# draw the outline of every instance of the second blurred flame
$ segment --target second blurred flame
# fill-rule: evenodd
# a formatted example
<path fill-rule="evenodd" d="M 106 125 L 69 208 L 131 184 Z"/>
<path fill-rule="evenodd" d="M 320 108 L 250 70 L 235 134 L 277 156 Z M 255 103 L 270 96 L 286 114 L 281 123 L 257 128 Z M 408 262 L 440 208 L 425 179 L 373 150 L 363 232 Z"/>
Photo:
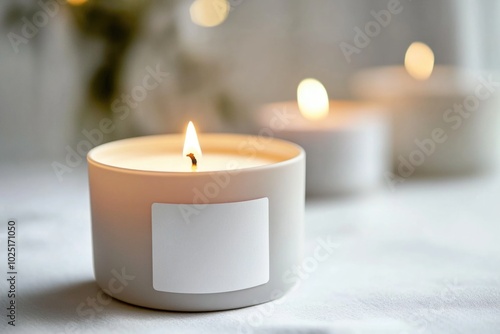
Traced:
<path fill-rule="evenodd" d="M 67 3 L 74 6 L 78 6 L 83 4 L 87 2 L 87 0 L 67 0 Z"/>
<path fill-rule="evenodd" d="M 230 7 L 228 0 L 195 0 L 190 7 L 190 12 L 191 20 L 196 24 L 200 26 L 207 27 L 214 27 L 224 22 L 227 17 L 229 13 Z"/>
<path fill-rule="evenodd" d="M 329 101 L 327 92 L 324 86 L 317 80 L 312 78 L 308 78 L 301 81 L 297 89 L 297 98 L 299 109 L 304 117 L 311 120 L 317 120 L 325 118 L 329 112 Z"/>
<path fill-rule="evenodd" d="M 429 46 L 421 42 L 413 42 L 409 47 L 406 53 L 405 58 L 405 67 L 408 73 L 413 77 L 418 80 L 425 80 L 429 78 L 432 73 L 434 65 L 434 54 Z"/>

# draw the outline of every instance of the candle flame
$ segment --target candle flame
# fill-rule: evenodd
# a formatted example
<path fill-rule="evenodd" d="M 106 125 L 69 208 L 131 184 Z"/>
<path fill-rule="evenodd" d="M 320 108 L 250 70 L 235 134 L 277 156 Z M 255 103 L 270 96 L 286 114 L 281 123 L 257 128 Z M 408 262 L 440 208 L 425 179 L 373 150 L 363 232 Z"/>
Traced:
<path fill-rule="evenodd" d="M 405 58 L 405 67 L 408 73 L 414 78 L 418 80 L 425 80 L 429 78 L 433 70 L 434 64 L 434 54 L 429 46 L 421 42 L 413 42 L 409 47 L 406 53 Z"/>
<path fill-rule="evenodd" d="M 78 6 L 83 4 L 87 2 L 87 0 L 67 0 L 67 3 L 74 6 Z"/>
<path fill-rule="evenodd" d="M 190 121 L 187 127 L 184 144 L 183 152 L 183 156 L 191 158 L 193 168 L 196 167 L 196 163 L 197 159 L 201 158 L 202 153 L 195 128 L 192 122 Z"/>
<path fill-rule="evenodd" d="M 214 27 L 224 22 L 227 17 L 229 13 L 230 7 L 228 0 L 195 0 L 190 7 L 190 12 L 191 20 L 196 24 L 203 27 Z"/>
<path fill-rule="evenodd" d="M 301 81 L 297 89 L 297 97 L 299 109 L 304 117 L 311 120 L 318 120 L 327 116 L 329 112 L 329 101 L 327 92 L 324 86 L 317 80 L 312 78 L 308 78 Z"/>

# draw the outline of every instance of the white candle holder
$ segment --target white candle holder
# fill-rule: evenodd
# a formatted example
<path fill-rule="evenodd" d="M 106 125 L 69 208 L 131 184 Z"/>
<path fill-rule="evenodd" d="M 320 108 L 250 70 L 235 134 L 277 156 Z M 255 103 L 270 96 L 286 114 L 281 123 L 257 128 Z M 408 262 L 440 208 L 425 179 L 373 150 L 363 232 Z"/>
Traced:
<path fill-rule="evenodd" d="M 266 139 L 265 147 L 254 145 L 263 138 L 223 134 L 199 136 L 204 158 L 208 163 L 211 153 L 228 156 L 228 170 L 172 172 L 128 168 L 127 161 L 165 153 L 180 152 L 184 138 L 180 135 L 154 136 L 122 140 L 102 145 L 90 151 L 88 155 L 95 274 L 97 282 L 104 291 L 114 297 L 129 303 L 151 308 L 180 311 L 209 311 L 237 308 L 266 302 L 280 297 L 293 286 L 294 280 L 285 280 L 283 274 L 300 264 L 304 208 L 304 194 L 305 154 L 298 145 L 275 139 Z M 238 168 L 238 161 L 260 159 L 270 161 L 254 167 Z"/>
<path fill-rule="evenodd" d="M 377 105 L 347 101 L 329 101 L 330 111 L 326 119 L 311 121 L 304 118 L 300 112 L 296 101 L 288 101 L 269 104 L 262 106 L 258 112 L 257 122 L 262 128 L 271 127 L 276 137 L 294 142 L 303 147 L 306 153 L 307 166 L 306 171 L 306 191 L 308 196 L 321 196 L 350 194 L 368 191 L 379 187 L 382 183 L 384 174 L 387 170 L 390 162 L 389 133 L 389 126 L 386 115 Z"/>
<path fill-rule="evenodd" d="M 392 66 L 367 69 L 359 72 L 352 78 L 352 91 L 357 97 L 386 105 L 391 118 L 393 137 L 393 162 L 395 173 L 401 177 L 408 177 L 414 174 L 459 174 L 483 171 L 490 169 L 494 166 L 498 158 L 496 151 L 499 122 L 499 90 L 496 83 L 488 83 L 493 74 L 466 71 L 451 67 L 436 66 L 428 79 L 420 81 L 411 77 L 402 66 Z"/>

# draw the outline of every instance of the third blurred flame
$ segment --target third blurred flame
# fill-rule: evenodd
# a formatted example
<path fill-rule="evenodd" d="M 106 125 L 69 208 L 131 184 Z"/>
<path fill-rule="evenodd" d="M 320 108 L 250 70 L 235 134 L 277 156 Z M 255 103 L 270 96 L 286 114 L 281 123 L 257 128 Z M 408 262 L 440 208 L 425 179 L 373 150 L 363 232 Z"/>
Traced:
<path fill-rule="evenodd" d="M 434 64 L 434 54 L 429 46 L 421 42 L 413 42 L 409 47 L 406 53 L 405 58 L 405 67 L 408 73 L 414 78 L 418 80 L 425 80 L 429 78 L 433 70 Z"/>
<path fill-rule="evenodd" d="M 200 26 L 207 27 L 214 27 L 223 23 L 229 14 L 230 6 L 229 2 L 226 0 L 195 0 L 192 4 L 190 8 L 190 12 L 191 20 L 196 24 Z"/>

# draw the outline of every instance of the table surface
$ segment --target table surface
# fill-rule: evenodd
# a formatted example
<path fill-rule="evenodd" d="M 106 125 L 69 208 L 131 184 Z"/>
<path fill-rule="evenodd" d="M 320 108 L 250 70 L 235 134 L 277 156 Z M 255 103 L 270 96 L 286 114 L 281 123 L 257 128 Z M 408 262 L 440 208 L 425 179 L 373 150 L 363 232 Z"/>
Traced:
<path fill-rule="evenodd" d="M 275 303 L 229 311 L 204 313 L 179 313 L 144 309 L 115 300 L 97 309 L 94 316 L 78 316 L 77 307 L 100 292 L 93 277 L 88 187 L 85 166 L 78 168 L 59 182 L 48 163 L 32 163 L 23 165 L 0 165 L 0 245 L 0 259 L 3 276 L 7 276 L 6 254 L 7 222 L 10 217 L 17 220 L 18 257 L 17 298 L 17 316 L 15 329 L 6 324 L 7 279 L 1 279 L 2 316 L 0 322 L 0 332 L 33 333 L 109 333 L 140 332 L 177 333 L 470 333 L 500 333 L 500 173 L 464 178 L 408 180 L 392 191 L 386 189 L 359 196 L 307 200 L 305 223 L 305 257 L 311 256 L 319 238 L 331 238 L 338 246 L 331 255 L 303 276 L 297 289 Z"/>

